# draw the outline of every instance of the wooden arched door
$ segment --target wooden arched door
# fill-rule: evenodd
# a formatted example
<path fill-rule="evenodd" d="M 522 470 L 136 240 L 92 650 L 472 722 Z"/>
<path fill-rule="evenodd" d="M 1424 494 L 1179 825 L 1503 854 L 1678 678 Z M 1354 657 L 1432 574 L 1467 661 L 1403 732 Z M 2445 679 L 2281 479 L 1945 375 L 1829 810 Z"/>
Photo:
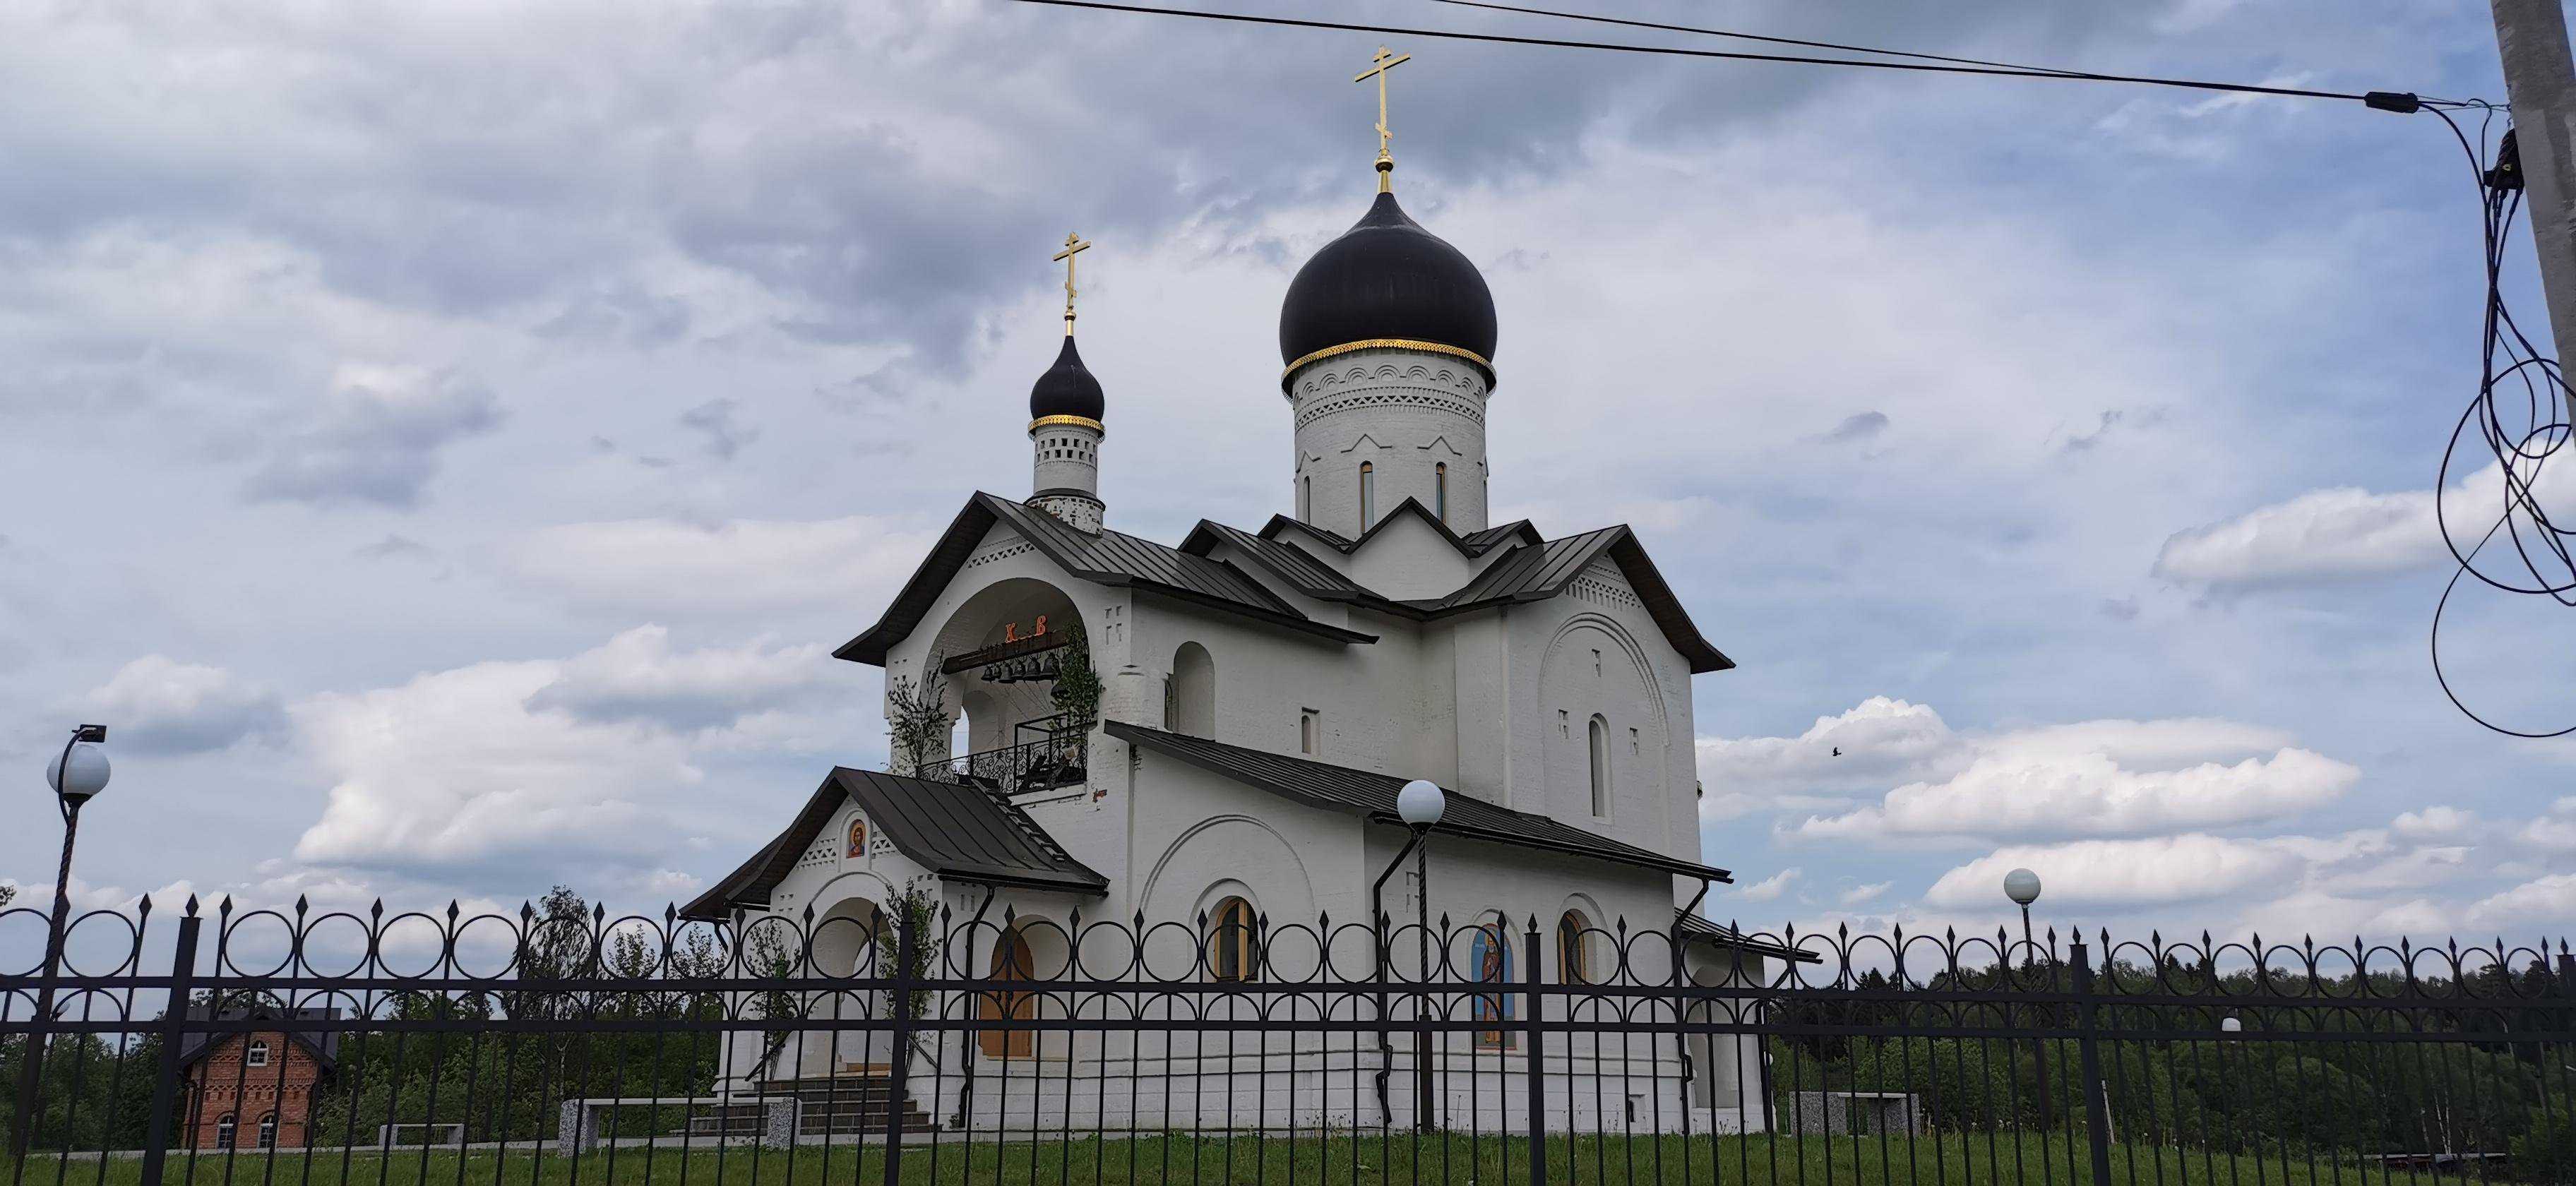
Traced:
<path fill-rule="evenodd" d="M 994 955 L 989 979 L 993 981 L 1027 981 L 1033 964 L 1032 952 L 1025 938 L 1016 931 L 1006 931 Z M 977 1015 L 979 1020 L 1028 1019 L 1034 1016 L 1034 994 L 1028 992 L 994 991 L 977 994 Z M 1025 1058 L 1033 1054 L 1034 1030 L 997 1028 L 981 1031 L 978 1044 L 986 1055 L 999 1058 Z"/>

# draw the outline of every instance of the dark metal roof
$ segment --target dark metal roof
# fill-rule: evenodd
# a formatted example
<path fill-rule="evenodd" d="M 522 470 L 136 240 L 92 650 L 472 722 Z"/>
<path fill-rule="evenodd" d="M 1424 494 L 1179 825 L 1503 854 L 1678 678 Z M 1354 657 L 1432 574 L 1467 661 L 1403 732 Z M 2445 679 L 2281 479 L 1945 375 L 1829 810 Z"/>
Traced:
<path fill-rule="evenodd" d="M 1786 959 L 1800 963 L 1820 963 L 1822 958 L 1819 952 L 1792 946 L 1781 940 L 1765 935 L 1749 935 L 1730 925 L 1720 924 L 1694 913 L 1677 911 L 1675 931 L 1678 937 L 1686 941 L 1699 941 Z"/>
<path fill-rule="evenodd" d="M 1109 735 L 1312 807 L 1359 814 L 1375 822 L 1399 823 L 1395 800 L 1406 779 L 1250 749 L 1114 721 L 1103 725 Z M 1601 860 L 1717 881 L 1732 881 L 1727 871 L 1660 854 L 1591 833 L 1545 816 L 1509 810 L 1462 794 L 1451 794 L 1442 821 L 1432 829 L 1438 833 Z"/>
<path fill-rule="evenodd" d="M 1474 554 L 1481 555 L 1500 544 L 1514 540 L 1529 544 L 1543 543 L 1543 537 L 1527 519 L 1501 525 L 1462 535 L 1461 540 Z"/>
<path fill-rule="evenodd" d="M 979 491 L 972 497 L 877 623 L 834 653 L 839 658 L 882 666 L 888 650 L 917 628 L 942 589 L 960 571 L 988 530 L 998 522 L 1009 526 L 1070 575 L 1099 584 L 1140 589 L 1343 643 L 1374 643 L 1376 637 L 1309 619 L 1248 575 L 1228 564 L 1108 529 L 1094 535 L 1079 531 L 1045 511 Z"/>
<path fill-rule="evenodd" d="M 1559 595 L 1594 561 L 1606 556 L 1619 568 L 1669 642 L 1689 663 L 1692 674 L 1731 669 L 1735 664 L 1703 637 L 1629 528 L 1621 525 L 1533 545 L 1522 544 L 1508 551 L 1464 587 L 1436 604 L 1434 615 L 1472 610 L 1494 605 L 1542 600 Z"/>
<path fill-rule="evenodd" d="M 941 877 L 968 882 L 1099 895 L 1106 893 L 1107 879 L 1073 857 L 1018 806 L 1005 797 L 971 786 L 836 767 L 783 833 L 680 912 L 692 919 L 723 919 L 737 906 L 766 907 L 774 890 L 846 801 L 855 802 L 902 854 Z"/>
<path fill-rule="evenodd" d="M 1295 546 L 1203 519 L 1179 547 L 1183 552 L 1204 556 L 1222 542 L 1237 547 L 1262 567 L 1299 592 L 1323 601 L 1378 603 L 1390 601 Z"/>
<path fill-rule="evenodd" d="M 1396 615 L 1425 620 L 1512 603 L 1544 600 L 1562 594 L 1589 564 L 1605 556 L 1618 566 L 1670 644 L 1687 659 L 1693 675 L 1733 668 L 1735 663 L 1706 640 L 1627 526 L 1621 525 L 1547 541 L 1525 520 L 1460 536 L 1409 497 L 1356 542 L 1286 516 L 1274 516 L 1256 537 L 1203 520 L 1182 548 L 1205 552 L 1219 539 L 1256 539 L 1287 555 L 1271 568 L 1292 585 L 1319 599 L 1348 601 Z M 1363 588 L 1277 538 L 1293 528 L 1345 554 L 1355 551 L 1387 523 L 1408 509 L 1428 522 L 1445 538 L 1469 556 L 1482 556 L 1501 546 L 1509 549 L 1457 591 L 1443 598 L 1397 602 Z M 1282 568 L 1292 557 L 1359 592 L 1332 594 L 1310 576 L 1292 575 Z"/>
<path fill-rule="evenodd" d="M 299 1007 L 291 1009 L 265 1002 L 243 1006 L 229 1006 L 216 1013 L 205 1004 L 189 1004 L 185 1014 L 190 1021 L 239 1021 L 277 1018 L 305 1022 L 335 1020 L 343 1015 L 338 1007 Z M 283 1030 L 290 1040 L 314 1055 L 326 1072 L 336 1066 L 340 1035 L 337 1029 L 310 1030 L 299 1028 Z M 248 1037 L 247 1032 L 228 1031 L 212 1032 L 189 1030 L 182 1034 L 179 1062 L 184 1067 L 209 1054 L 222 1041 Z"/>

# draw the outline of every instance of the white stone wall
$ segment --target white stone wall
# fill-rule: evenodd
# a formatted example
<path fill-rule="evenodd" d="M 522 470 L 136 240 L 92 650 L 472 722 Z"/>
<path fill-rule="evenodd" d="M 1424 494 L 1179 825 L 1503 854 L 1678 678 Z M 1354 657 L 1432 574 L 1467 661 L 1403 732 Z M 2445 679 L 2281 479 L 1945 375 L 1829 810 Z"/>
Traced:
<path fill-rule="evenodd" d="M 1362 462 L 1374 464 L 1375 511 L 1381 516 L 1408 496 L 1436 509 L 1436 465 L 1448 465 L 1448 523 L 1461 534 L 1486 527 L 1488 479 L 1485 440 L 1486 381 L 1474 366 L 1452 356 L 1400 348 L 1358 350 L 1309 364 L 1288 377 L 1287 392 L 1295 423 L 1292 502 L 1297 518 L 1354 538 L 1369 526 L 1361 518 L 1359 473 Z"/>
<path fill-rule="evenodd" d="M 1693 861 L 1702 860 L 1695 795 L 1691 684 L 1687 661 L 1671 646 L 1615 567 L 1605 560 L 1587 571 L 1566 595 L 1502 609 L 1510 655 L 1503 661 L 1510 687 L 1506 746 L 1509 807 L 1548 814 L 1632 844 Z M 1585 723 L 1595 713 L 1611 724 L 1615 791 L 1607 819 L 1590 816 Z M 1595 675 L 1591 651 L 1602 651 L 1600 673 Z"/>

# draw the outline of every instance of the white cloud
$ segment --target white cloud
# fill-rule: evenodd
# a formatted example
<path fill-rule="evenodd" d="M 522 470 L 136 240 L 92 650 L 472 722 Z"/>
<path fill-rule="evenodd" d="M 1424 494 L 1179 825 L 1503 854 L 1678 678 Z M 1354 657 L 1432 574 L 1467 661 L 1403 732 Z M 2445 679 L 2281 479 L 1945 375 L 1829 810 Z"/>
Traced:
<path fill-rule="evenodd" d="M 2392 832 L 2404 839 L 2424 841 L 2460 837 L 2468 834 L 2481 823 L 2475 813 L 2445 805 L 2434 805 L 2421 810 L 2400 814 L 2391 825 Z"/>
<path fill-rule="evenodd" d="M 2576 797 L 2562 797 L 2555 800 L 2544 813 L 2529 820 L 2515 832 L 2515 841 L 2524 847 L 2552 854 L 2576 853 Z"/>
<path fill-rule="evenodd" d="M 935 535 L 898 530 L 884 517 L 857 516 L 807 521 L 737 519 L 710 526 L 663 518 L 567 524 L 540 529 L 508 545 L 504 561 L 517 576 L 591 606 L 667 614 L 682 605 L 695 612 L 753 612 L 820 607 L 850 607 L 857 613 L 883 604 L 922 558 Z"/>
<path fill-rule="evenodd" d="M 1791 866 L 1784 869 L 1760 881 L 1736 887 L 1730 890 L 1728 896 L 1735 900 L 1745 902 L 1769 902 L 1779 899 L 1802 874 L 1800 867 Z"/>
<path fill-rule="evenodd" d="M 2195 834 L 2141 839 L 2076 841 L 2067 844 L 2005 847 L 1944 873 L 1923 896 L 1927 906 L 1986 910 L 2004 901 L 2001 887 L 2006 872 L 2029 867 L 2042 877 L 2044 901 L 2051 907 L 2131 908 L 2204 901 L 2295 882 L 2305 866 L 2298 852 L 2282 843 Z"/>
<path fill-rule="evenodd" d="M 1905 777 L 1954 755 L 1958 739 L 1932 707 L 1884 696 L 1873 696 L 1838 716 L 1820 717 L 1797 737 L 1699 738 L 1696 742 L 1697 771 L 1710 800 L 1703 802 L 1703 814 L 1717 819 L 1765 804 L 1807 801 Z"/>
<path fill-rule="evenodd" d="M 2530 923 L 2553 922 L 2563 923 L 2576 918 L 2576 873 L 2559 873 L 2536 878 L 2480 899 L 2469 907 L 2466 918 L 2471 924 L 2482 927 L 2507 928 Z"/>
<path fill-rule="evenodd" d="M 1837 716 L 1821 718 L 1799 736 L 1698 740 L 1699 769 L 1716 807 L 1703 800 L 1704 819 L 1740 814 L 1765 807 L 1837 807 L 1874 792 L 1878 802 L 1834 814 L 1813 814 L 1786 834 L 1813 839 L 2140 835 L 2211 828 L 2284 817 L 2337 800 L 2359 780 L 2357 768 L 2291 744 L 2292 736 L 2276 728 L 2214 718 L 2103 719 L 1988 733 L 1953 732 L 1931 707 L 1878 695 Z"/>
<path fill-rule="evenodd" d="M 676 839 L 657 811 L 702 782 L 683 740 L 659 728 L 628 722 L 601 723 L 528 705 L 534 695 L 563 677 L 564 664 L 552 662 L 488 662 L 422 675 L 398 687 L 312 697 L 292 707 L 298 745 L 332 783 L 324 811 L 295 844 L 295 857 L 316 864 L 411 869 L 488 865 L 518 855 L 578 856 L 620 865 L 655 865 Z"/>
<path fill-rule="evenodd" d="M 1836 905 L 1847 909 L 1870 902 L 1884 895 L 1895 884 L 1891 881 L 1865 884 L 1851 887 L 1840 892 L 1836 898 Z"/>
<path fill-rule="evenodd" d="M 2151 569 L 2153 576 L 2226 593 L 2380 577 L 2451 563 L 2451 554 L 2442 537 L 2433 491 L 2424 489 L 2375 494 L 2353 486 L 2310 491 L 2212 524 L 2175 533 L 2165 541 Z M 2443 493 L 2441 511 L 2449 517 L 2454 537 L 2464 549 L 2474 547 L 2503 508 L 2507 492 L 2501 468 L 2491 465 L 2454 483 Z M 2572 486 L 2563 466 L 2527 479 L 2529 496 L 2555 511 Z"/>
<path fill-rule="evenodd" d="M 845 672 L 820 643 L 771 649 L 759 640 L 739 647 L 673 651 L 667 627 L 647 624 L 622 632 L 601 646 L 565 661 L 558 677 L 529 696 L 528 707 L 536 711 L 559 710 L 591 722 L 648 721 L 683 731 L 730 726 L 754 714 L 803 705 L 836 687 L 853 700 L 862 698 L 855 672 Z"/>
<path fill-rule="evenodd" d="M 131 661 L 83 699 L 81 709 L 109 727 L 112 745 L 139 753 L 188 754 L 226 749 L 242 741 L 274 735 L 286 724 L 282 702 L 275 692 L 244 682 L 222 668 L 179 662 L 154 653 Z"/>
<path fill-rule="evenodd" d="M 1809 839 L 1975 836 L 2130 836 L 2232 825 L 2286 817 L 2336 800 L 2359 780 L 2359 769 L 2304 749 L 2289 748 L 2228 764 L 2208 762 L 2170 771 L 2123 768 L 2108 751 L 2060 751 L 2018 746 L 2011 736 L 1994 741 L 1961 774 L 1937 783 L 1913 783 L 1891 790 L 1879 805 L 1832 817 L 1809 817 L 1792 832 Z"/>

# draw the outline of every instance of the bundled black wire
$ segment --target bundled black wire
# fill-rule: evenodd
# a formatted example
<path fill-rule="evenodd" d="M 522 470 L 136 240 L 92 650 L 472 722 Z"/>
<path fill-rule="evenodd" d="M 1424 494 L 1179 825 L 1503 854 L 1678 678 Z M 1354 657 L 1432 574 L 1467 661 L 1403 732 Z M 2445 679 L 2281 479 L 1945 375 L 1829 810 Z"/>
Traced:
<path fill-rule="evenodd" d="M 2576 734 L 2576 723 L 2542 733 L 2510 728 L 2486 719 L 2463 702 L 2441 668 L 2441 626 L 2447 605 L 2466 577 L 2507 593 L 2550 598 L 2576 608 L 2576 558 L 2570 551 L 2571 530 L 2555 524 L 2537 489 L 2547 462 L 2570 444 L 2568 389 L 2557 361 L 2546 357 L 2517 325 L 2502 293 L 2501 276 L 2513 222 L 2522 208 L 2523 188 L 2513 130 L 2507 130 L 2500 144 L 2489 143 L 2496 108 L 2472 103 L 2483 111 L 2474 141 L 2450 114 L 2436 110 L 2466 153 L 2481 191 L 2486 296 L 2483 317 L 2481 381 L 2446 445 L 2435 491 L 2437 523 L 2457 567 L 2437 603 L 2429 638 L 2434 673 L 2446 696 L 2464 714 L 2486 728 L 2515 737 L 2538 738 Z M 2446 502 L 2455 463 L 2465 463 L 2462 446 L 2471 429 L 2501 474 L 2501 501 L 2494 519 L 2467 548 L 2453 531 Z"/>

